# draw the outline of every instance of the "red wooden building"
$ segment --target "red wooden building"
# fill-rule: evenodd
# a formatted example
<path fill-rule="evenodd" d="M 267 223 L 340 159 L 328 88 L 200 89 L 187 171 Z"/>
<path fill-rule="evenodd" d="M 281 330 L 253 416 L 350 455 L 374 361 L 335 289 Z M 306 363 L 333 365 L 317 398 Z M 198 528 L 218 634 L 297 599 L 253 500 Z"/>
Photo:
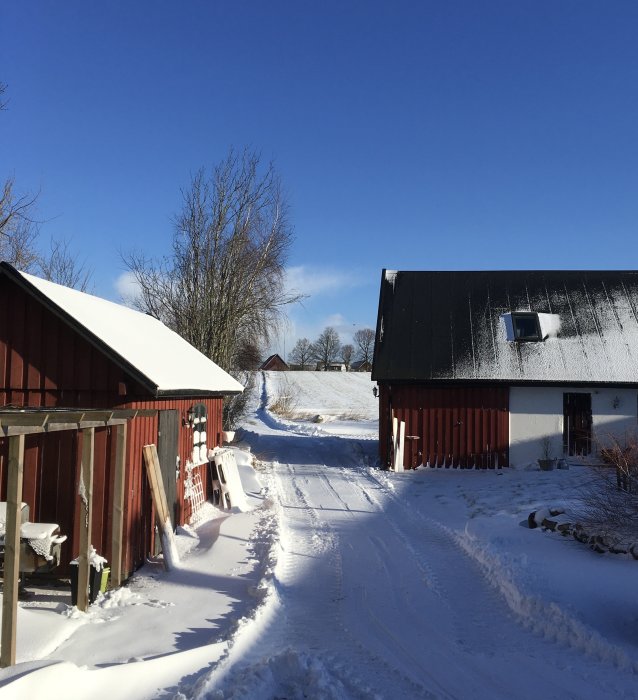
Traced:
<path fill-rule="evenodd" d="M 638 400 L 638 272 L 634 271 L 382 271 L 372 377 L 379 385 L 380 454 L 383 465 L 391 465 L 393 452 L 392 417 L 405 423 L 404 467 L 433 466 L 480 468 L 532 463 L 541 458 L 580 458 L 596 451 L 614 436 L 622 440 L 636 432 Z"/>
<path fill-rule="evenodd" d="M 259 368 L 260 370 L 269 371 L 287 371 L 291 368 L 288 365 L 277 353 L 268 357 L 262 364 Z"/>
<path fill-rule="evenodd" d="M 154 550 L 154 516 L 143 460 L 142 446 L 153 443 L 157 445 L 165 488 L 174 525 L 187 523 L 192 512 L 186 482 L 198 471 L 207 489 L 207 450 L 221 444 L 223 396 L 242 392 L 243 386 L 159 321 L 144 313 L 19 272 L 5 262 L 0 263 L 0 409 L 24 408 L 47 417 L 46 409 L 76 411 L 78 428 L 93 420 L 94 450 L 91 541 L 97 551 L 108 558 L 114 550 L 112 513 L 119 511 L 114 499 L 117 433 L 112 416 L 128 418 L 124 458 L 123 521 L 120 567 L 123 579 L 139 567 Z M 23 501 L 29 505 L 31 521 L 59 523 L 61 531 L 69 536 L 62 549 L 65 563 L 77 556 L 81 507 L 80 480 L 84 430 L 48 430 L 44 422 L 37 433 L 26 435 L 24 449 Z M 9 428 L 2 423 L 0 431 L 0 500 L 6 500 Z"/>

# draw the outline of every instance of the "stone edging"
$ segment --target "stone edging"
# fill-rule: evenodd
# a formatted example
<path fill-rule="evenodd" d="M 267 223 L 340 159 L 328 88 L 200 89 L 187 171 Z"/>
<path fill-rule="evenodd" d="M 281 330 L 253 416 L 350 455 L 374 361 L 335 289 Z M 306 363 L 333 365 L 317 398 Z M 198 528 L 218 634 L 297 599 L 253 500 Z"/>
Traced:
<path fill-rule="evenodd" d="M 588 532 L 582 524 L 569 522 L 559 516 L 564 515 L 565 511 L 558 509 L 543 509 L 529 513 L 527 524 L 530 529 L 540 527 L 545 531 L 557 532 L 565 537 L 571 536 L 576 540 L 587 545 L 594 551 L 598 553 L 629 554 L 638 561 L 638 544 L 632 544 L 612 542 L 606 537 Z"/>

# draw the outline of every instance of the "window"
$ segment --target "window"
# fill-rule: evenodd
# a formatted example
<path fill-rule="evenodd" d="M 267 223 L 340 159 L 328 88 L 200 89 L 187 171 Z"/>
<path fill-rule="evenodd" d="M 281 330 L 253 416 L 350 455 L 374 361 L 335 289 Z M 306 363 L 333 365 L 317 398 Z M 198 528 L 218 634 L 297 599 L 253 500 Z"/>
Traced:
<path fill-rule="evenodd" d="M 207 461 L 207 435 L 206 431 L 207 415 L 206 406 L 200 403 L 194 405 L 191 410 L 193 418 L 193 449 L 192 460 L 194 464 L 200 464 Z"/>
<path fill-rule="evenodd" d="M 514 340 L 523 342 L 534 341 L 539 341 L 543 340 L 538 315 L 535 313 L 518 312 L 511 314 L 514 336 Z"/>

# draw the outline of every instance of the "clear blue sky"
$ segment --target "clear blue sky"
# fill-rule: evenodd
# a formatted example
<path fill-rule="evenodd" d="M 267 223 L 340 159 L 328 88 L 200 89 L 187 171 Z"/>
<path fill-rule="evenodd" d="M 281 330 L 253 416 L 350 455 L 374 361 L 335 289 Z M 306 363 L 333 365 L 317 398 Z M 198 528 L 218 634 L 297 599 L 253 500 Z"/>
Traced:
<path fill-rule="evenodd" d="M 172 215 L 180 208 L 180 192 L 195 169 L 216 163 L 231 147 L 251 146 L 275 161 L 288 193 L 297 238 L 289 260 L 295 280 L 313 296 L 291 313 L 285 351 L 299 334 L 312 338 L 329 322 L 346 330 L 375 324 L 380 269 L 637 268 L 638 260 L 638 1 L 573 0 L 392 2 L 162 1 L 57 2 L 5 0 L 0 7 L 0 80 L 8 85 L 9 110 L 0 116 L 0 179 L 12 174 L 22 190 L 38 190 L 43 237 L 67 237 L 94 270 L 95 293 L 117 300 L 116 281 L 124 270 L 117 251 L 134 247 L 161 254 L 169 248 Z"/>

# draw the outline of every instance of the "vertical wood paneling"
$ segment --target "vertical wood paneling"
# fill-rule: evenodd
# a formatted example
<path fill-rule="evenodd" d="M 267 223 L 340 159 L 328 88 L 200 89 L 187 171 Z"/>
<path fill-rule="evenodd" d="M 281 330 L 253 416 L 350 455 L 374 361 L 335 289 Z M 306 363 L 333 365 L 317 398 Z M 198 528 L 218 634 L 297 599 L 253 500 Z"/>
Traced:
<path fill-rule="evenodd" d="M 457 386 L 397 385 L 388 386 L 380 384 L 380 455 L 384 464 L 389 464 L 390 458 L 391 412 L 406 423 L 407 433 L 419 439 L 406 441 L 406 467 L 416 467 L 419 462 L 431 466 L 465 468 L 491 468 L 508 465 L 509 455 L 509 387 L 497 385 L 461 387 Z"/>

